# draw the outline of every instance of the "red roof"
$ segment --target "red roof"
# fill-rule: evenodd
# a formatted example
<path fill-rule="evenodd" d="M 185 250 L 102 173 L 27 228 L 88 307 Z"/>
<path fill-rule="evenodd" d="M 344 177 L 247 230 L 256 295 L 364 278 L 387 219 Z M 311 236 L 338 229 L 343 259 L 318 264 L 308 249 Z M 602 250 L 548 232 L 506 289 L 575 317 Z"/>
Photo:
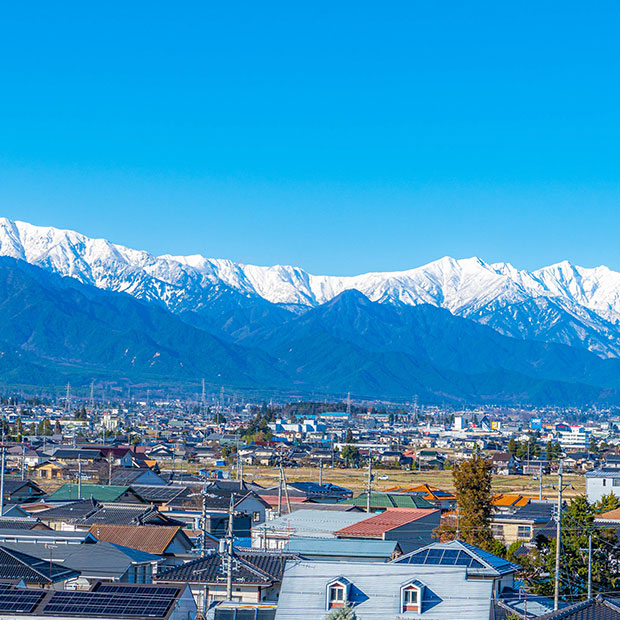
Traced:
<path fill-rule="evenodd" d="M 335 536 L 350 537 L 380 537 L 386 532 L 438 512 L 438 509 L 388 508 L 386 511 L 375 515 L 367 519 L 334 532 Z"/>

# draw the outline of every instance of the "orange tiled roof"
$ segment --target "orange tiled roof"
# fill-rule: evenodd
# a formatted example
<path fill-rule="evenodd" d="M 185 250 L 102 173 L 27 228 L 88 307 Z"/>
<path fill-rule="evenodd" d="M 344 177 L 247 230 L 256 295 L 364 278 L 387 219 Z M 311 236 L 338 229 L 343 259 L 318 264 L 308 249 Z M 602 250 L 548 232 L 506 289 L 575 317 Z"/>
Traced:
<path fill-rule="evenodd" d="M 602 513 L 598 515 L 597 514 L 597 518 L 607 519 L 614 520 L 620 520 L 620 508 Z"/>
<path fill-rule="evenodd" d="M 500 494 L 495 495 L 492 499 L 492 505 L 496 506 L 509 507 L 521 507 L 527 505 L 530 499 L 519 494 Z"/>
<path fill-rule="evenodd" d="M 425 509 L 393 508 L 388 508 L 385 512 L 377 514 L 369 518 L 334 532 L 335 536 L 352 537 L 380 537 L 386 532 L 429 515 L 439 510 Z"/>
<path fill-rule="evenodd" d="M 433 487 L 425 483 L 411 487 L 395 486 L 385 490 L 385 492 L 398 493 L 424 493 L 423 498 L 429 500 L 446 500 L 455 499 L 455 495 L 450 492 L 442 490 L 437 487 Z M 441 495 L 435 493 L 440 491 Z"/>

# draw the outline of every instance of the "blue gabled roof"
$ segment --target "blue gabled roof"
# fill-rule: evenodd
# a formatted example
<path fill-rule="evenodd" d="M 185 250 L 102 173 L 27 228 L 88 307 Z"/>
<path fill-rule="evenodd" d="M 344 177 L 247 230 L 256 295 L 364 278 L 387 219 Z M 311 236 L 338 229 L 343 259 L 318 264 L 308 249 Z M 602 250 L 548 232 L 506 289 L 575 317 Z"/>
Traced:
<path fill-rule="evenodd" d="M 521 568 L 515 564 L 463 541 L 455 540 L 444 543 L 434 543 L 394 560 L 394 563 L 401 563 L 443 566 L 463 566 L 474 571 L 490 571 L 498 575 L 509 574 Z"/>

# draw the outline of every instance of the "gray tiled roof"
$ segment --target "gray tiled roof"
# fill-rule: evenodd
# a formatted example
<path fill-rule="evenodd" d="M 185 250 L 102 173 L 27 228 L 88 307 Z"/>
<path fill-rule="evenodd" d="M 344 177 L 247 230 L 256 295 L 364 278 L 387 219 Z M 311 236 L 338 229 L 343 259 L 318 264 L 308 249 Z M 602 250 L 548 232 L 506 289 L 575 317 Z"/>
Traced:
<path fill-rule="evenodd" d="M 0 546 L 0 579 L 7 580 L 23 579 L 26 584 L 48 584 L 55 583 L 79 576 L 79 572 L 57 564 L 4 546 Z"/>
<path fill-rule="evenodd" d="M 616 600 L 606 598 L 598 594 L 596 598 L 580 602 L 560 610 L 539 617 L 537 620 L 620 620 L 620 602 Z"/>
<path fill-rule="evenodd" d="M 281 581 L 285 563 L 289 559 L 296 559 L 295 555 L 289 554 L 255 551 L 236 551 L 235 556 L 236 561 L 233 565 L 233 584 L 254 584 L 267 585 Z M 176 581 L 198 583 L 216 583 L 222 581 L 222 557 L 217 553 L 211 553 L 205 557 L 194 560 L 160 573 L 157 577 L 157 582 Z"/>

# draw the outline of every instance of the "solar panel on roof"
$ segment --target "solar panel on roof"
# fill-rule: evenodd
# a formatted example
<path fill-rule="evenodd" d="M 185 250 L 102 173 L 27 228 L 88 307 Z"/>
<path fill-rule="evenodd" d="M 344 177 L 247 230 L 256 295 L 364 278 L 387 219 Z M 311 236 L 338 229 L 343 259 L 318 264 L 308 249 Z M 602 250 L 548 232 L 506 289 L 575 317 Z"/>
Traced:
<path fill-rule="evenodd" d="M 140 585 L 132 586 L 128 586 L 112 584 L 100 584 L 95 591 L 100 592 L 108 592 L 106 593 L 117 592 L 131 594 L 142 594 L 148 596 L 174 596 L 177 592 L 179 588 L 169 587 L 150 587 L 146 588 Z"/>
<path fill-rule="evenodd" d="M 44 595 L 42 591 L 36 591 L 19 588 L 2 587 L 0 591 L 0 612 L 32 613 Z"/>
<path fill-rule="evenodd" d="M 147 593 L 143 588 L 141 593 L 101 592 L 58 591 L 53 594 L 50 600 L 43 610 L 44 615 L 116 616 L 164 617 L 174 600 L 174 596 L 158 595 L 149 590 Z M 173 590 L 175 594 L 177 589 L 167 588 Z"/>

